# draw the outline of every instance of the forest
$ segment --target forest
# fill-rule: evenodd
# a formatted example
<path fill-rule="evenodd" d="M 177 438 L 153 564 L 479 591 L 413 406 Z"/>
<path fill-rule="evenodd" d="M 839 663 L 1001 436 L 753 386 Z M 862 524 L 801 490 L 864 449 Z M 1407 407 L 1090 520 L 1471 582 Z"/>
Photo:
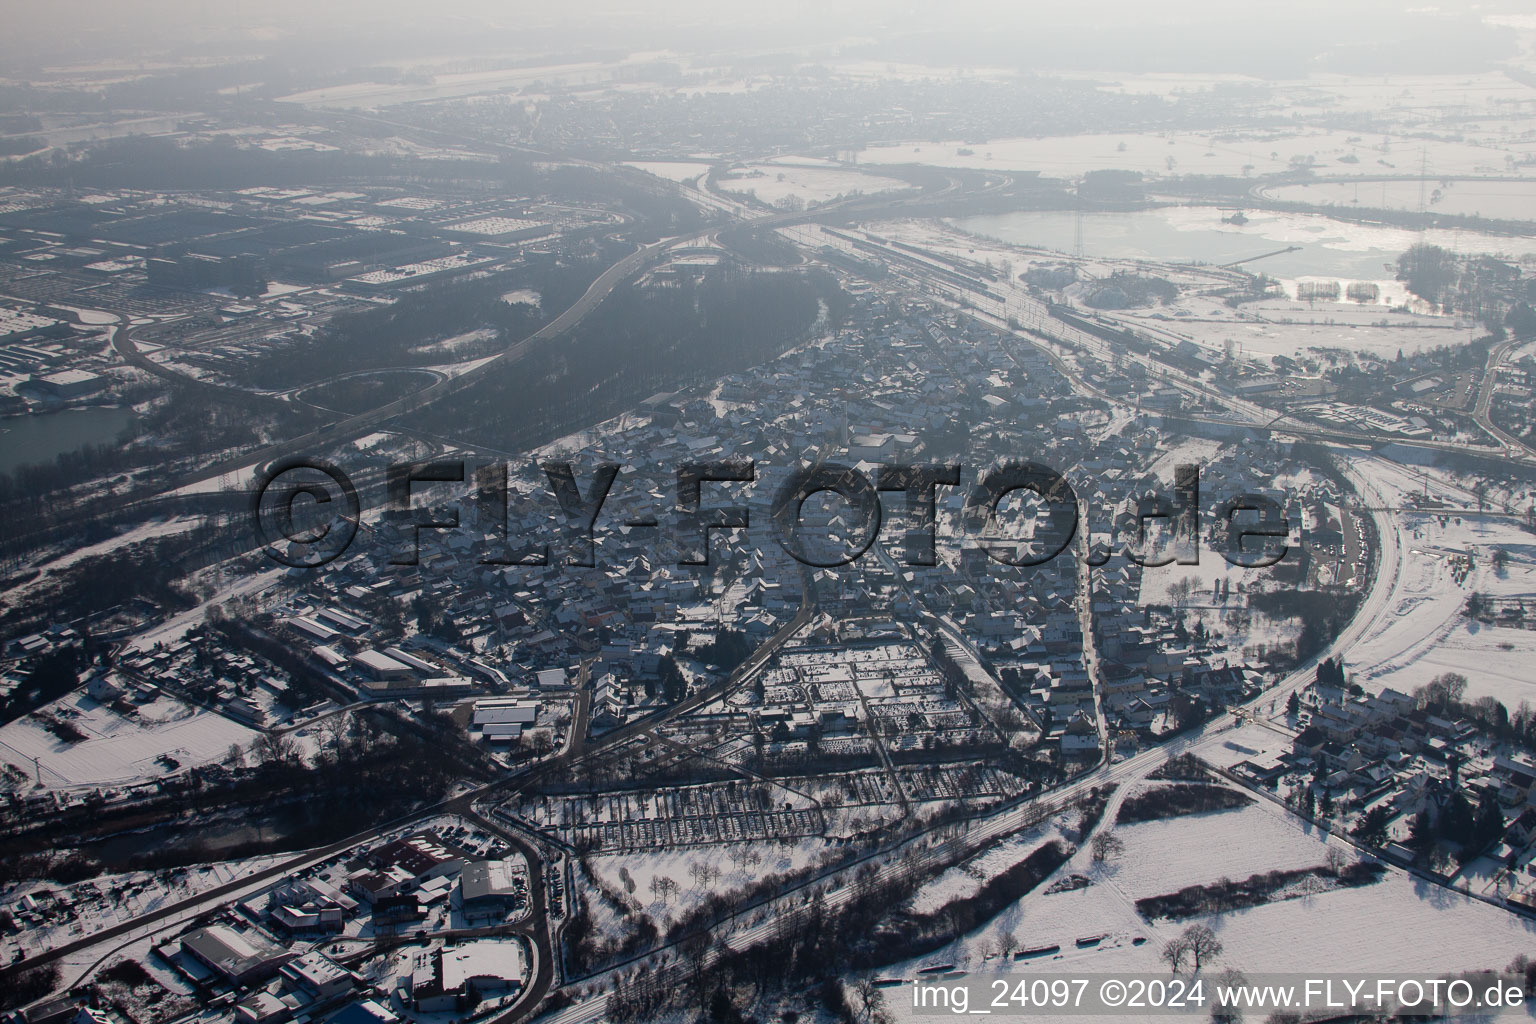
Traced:
<path fill-rule="evenodd" d="M 422 429 L 471 442 L 508 449 L 529 448 L 610 417 L 659 392 L 680 390 L 775 358 L 804 338 L 825 308 L 831 326 L 844 307 L 844 296 L 832 278 L 824 273 L 724 271 L 666 287 L 629 284 L 618 289 L 572 331 L 532 350 L 521 361 L 470 386 L 450 405 L 421 409 L 413 415 Z"/>

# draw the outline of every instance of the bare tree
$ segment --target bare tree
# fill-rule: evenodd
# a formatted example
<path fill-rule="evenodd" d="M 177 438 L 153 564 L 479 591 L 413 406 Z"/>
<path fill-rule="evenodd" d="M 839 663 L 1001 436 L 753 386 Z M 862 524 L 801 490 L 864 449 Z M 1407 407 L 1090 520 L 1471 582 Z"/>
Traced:
<path fill-rule="evenodd" d="M 873 1013 L 878 1011 L 883 1003 L 883 994 L 870 976 L 861 976 L 855 983 L 855 994 L 858 1002 L 860 1019 L 867 1021 Z"/>
<path fill-rule="evenodd" d="M 1018 949 L 1018 940 L 1016 934 L 1012 931 L 1005 931 L 999 938 L 999 948 L 1002 955 L 1005 959 L 1011 957 L 1014 952 Z"/>
<path fill-rule="evenodd" d="M 1326 891 L 1328 885 L 1317 874 L 1309 873 L 1301 879 L 1300 887 L 1304 898 L 1309 898 L 1313 895 Z"/>
<path fill-rule="evenodd" d="M 1124 852 L 1125 844 L 1111 829 L 1094 834 L 1090 843 L 1091 857 L 1094 862 L 1101 863 L 1114 858 Z"/>
<path fill-rule="evenodd" d="M 341 755 L 343 742 L 349 729 L 348 713 L 342 712 L 326 717 L 320 724 L 321 730 L 330 741 L 337 760 L 341 760 Z"/>
<path fill-rule="evenodd" d="M 269 731 L 261 734 L 253 744 L 253 752 L 261 764 L 290 765 L 297 764 L 301 759 L 297 745 L 293 739 L 284 733 Z"/>
<path fill-rule="evenodd" d="M 1235 1002 L 1227 1003 L 1218 999 L 1211 1011 L 1211 1020 L 1217 1024 L 1237 1024 L 1243 1020 L 1242 1006 Z M 1247 983 L 1246 977 L 1234 968 L 1227 968 L 1218 975 L 1213 990 L 1218 993 L 1225 992 L 1232 993 Z"/>
<path fill-rule="evenodd" d="M 1205 925 L 1193 925 L 1185 930 L 1182 937 L 1187 941 L 1189 953 L 1193 959 L 1193 969 L 1196 973 L 1206 964 L 1218 958 L 1223 950 L 1223 946 L 1211 929 Z"/>
<path fill-rule="evenodd" d="M 1330 873 L 1337 877 L 1341 874 L 1347 865 L 1349 859 L 1343 850 L 1335 846 L 1330 846 L 1327 852 L 1326 861 Z"/>
<path fill-rule="evenodd" d="M 1191 952 L 1186 933 L 1168 941 L 1161 950 L 1160 957 L 1169 964 L 1172 973 L 1177 974 L 1181 972 L 1185 961 L 1189 956 Z"/>

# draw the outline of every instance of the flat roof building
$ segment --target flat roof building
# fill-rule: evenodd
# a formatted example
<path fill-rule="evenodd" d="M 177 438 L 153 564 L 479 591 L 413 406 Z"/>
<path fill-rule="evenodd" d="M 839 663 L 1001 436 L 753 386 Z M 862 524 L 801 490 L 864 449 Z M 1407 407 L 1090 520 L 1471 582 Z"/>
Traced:
<path fill-rule="evenodd" d="M 97 393 L 107 386 L 108 380 L 105 376 L 82 370 L 65 370 L 43 375 L 33 375 L 28 382 L 33 389 L 53 397 L 64 399 L 78 398 Z"/>
<path fill-rule="evenodd" d="M 373 650 L 365 650 L 352 657 L 353 664 L 365 674 L 375 679 L 397 679 L 411 676 L 414 670 L 409 666 L 381 652 Z"/>
<path fill-rule="evenodd" d="M 526 907 L 528 899 L 528 877 L 525 862 L 520 856 L 500 860 L 467 862 L 459 878 L 460 901 L 464 914 L 501 913 Z"/>
<path fill-rule="evenodd" d="M 302 995 L 310 1002 L 322 1002 L 335 999 L 351 991 L 358 979 L 353 973 L 321 953 L 313 951 L 301 956 L 282 967 L 279 972 L 285 984 Z"/>
<path fill-rule="evenodd" d="M 256 935 L 238 932 L 226 925 L 217 924 L 188 933 L 181 938 L 180 944 L 182 952 L 217 974 L 230 984 L 240 986 L 271 977 L 282 967 L 295 958 L 295 954 Z"/>

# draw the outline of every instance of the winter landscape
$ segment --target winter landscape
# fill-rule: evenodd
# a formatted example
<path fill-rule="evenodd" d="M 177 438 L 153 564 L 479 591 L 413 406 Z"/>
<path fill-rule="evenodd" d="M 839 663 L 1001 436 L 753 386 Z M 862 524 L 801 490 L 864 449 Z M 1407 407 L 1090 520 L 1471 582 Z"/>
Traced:
<path fill-rule="evenodd" d="M 7 1024 L 868 1024 L 986 1013 L 1046 1020 L 1530 1020 L 1536 973 L 1536 19 L 1519 3 L 1414 7 L 1387 0 L 1269 9 L 1184 0 L 1169 6 L 695 4 L 251 4 L 61 2 L 20 8 L 0 51 L 0 826 L 0 1020 Z"/>

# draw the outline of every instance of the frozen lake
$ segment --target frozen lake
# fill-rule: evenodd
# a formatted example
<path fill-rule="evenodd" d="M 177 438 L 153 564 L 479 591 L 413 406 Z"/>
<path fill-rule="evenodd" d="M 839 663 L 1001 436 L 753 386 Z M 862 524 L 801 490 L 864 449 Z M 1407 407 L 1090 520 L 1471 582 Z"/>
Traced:
<path fill-rule="evenodd" d="M 1513 256 L 1536 253 L 1536 238 L 1435 230 L 1421 232 L 1335 220 L 1326 216 L 1249 211 L 1247 224 L 1222 223 L 1226 212 L 1216 207 L 1169 207 L 1131 212 L 1082 213 L 1082 254 L 1094 257 L 1226 264 L 1296 245 L 1300 250 L 1246 263 L 1244 269 L 1283 278 L 1320 277 L 1373 281 L 1394 276 L 1397 257 L 1420 240 L 1459 252 L 1502 253 Z M 962 230 L 1012 243 L 1073 252 L 1076 215 L 1070 211 L 1021 211 L 1011 213 L 958 218 L 951 222 Z"/>

